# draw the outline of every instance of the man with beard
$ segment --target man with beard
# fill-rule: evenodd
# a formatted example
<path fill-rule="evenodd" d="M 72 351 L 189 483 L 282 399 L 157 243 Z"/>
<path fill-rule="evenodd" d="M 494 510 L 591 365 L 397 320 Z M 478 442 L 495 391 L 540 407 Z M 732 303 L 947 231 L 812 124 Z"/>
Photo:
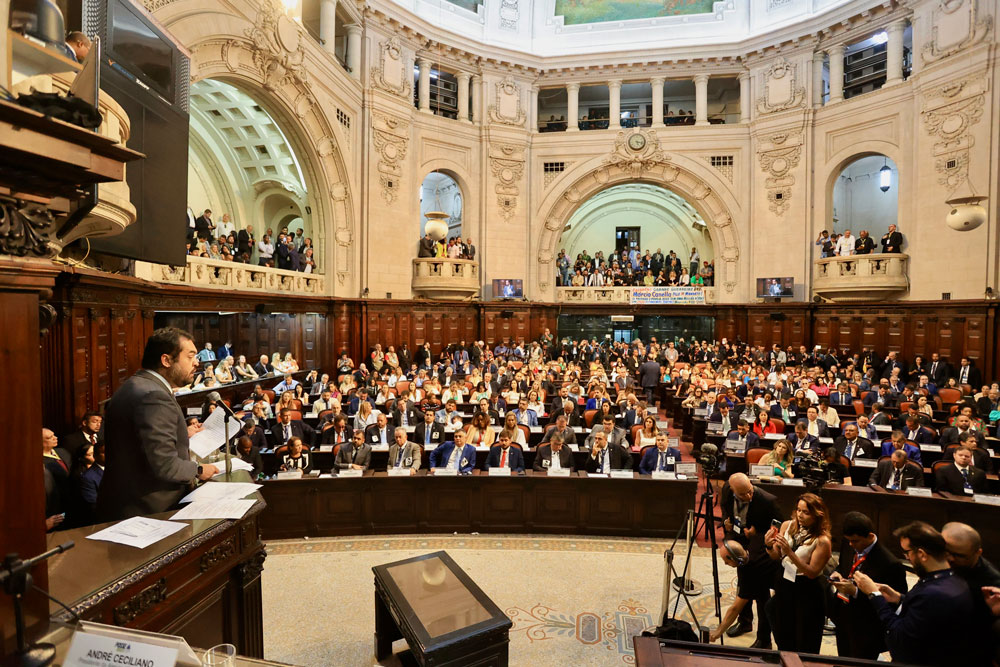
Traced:
<path fill-rule="evenodd" d="M 965 580 L 968 585 L 973 598 L 974 614 L 969 620 L 969 636 L 976 639 L 974 664 L 991 665 L 991 657 L 996 653 L 996 638 L 991 629 L 995 621 L 993 613 L 989 608 L 983 594 L 984 587 L 1000 587 L 1000 571 L 982 555 L 982 542 L 979 533 L 968 524 L 957 522 L 951 522 L 944 525 L 941 532 L 947 546 L 948 558 L 956 575 Z"/>
<path fill-rule="evenodd" d="M 164 512 L 177 503 L 194 481 L 211 479 L 218 471 L 215 465 L 192 462 L 189 453 L 189 431 L 184 415 L 174 397 L 173 390 L 191 383 L 197 364 L 197 351 L 190 333 L 169 327 L 156 330 L 146 343 L 140 370 L 123 383 L 108 402 L 104 423 L 106 446 L 106 465 L 97 500 L 98 521 L 103 522 Z"/>

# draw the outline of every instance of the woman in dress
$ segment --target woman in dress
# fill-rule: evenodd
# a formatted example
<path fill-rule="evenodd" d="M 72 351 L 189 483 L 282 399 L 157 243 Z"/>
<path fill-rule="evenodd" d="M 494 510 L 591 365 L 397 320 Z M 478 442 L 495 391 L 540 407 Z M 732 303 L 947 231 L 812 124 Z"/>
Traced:
<path fill-rule="evenodd" d="M 775 441 L 773 450 L 766 453 L 760 460 L 758 465 L 768 465 L 772 467 L 773 475 L 778 477 L 793 478 L 792 465 L 793 461 L 791 445 L 786 439 Z"/>
<path fill-rule="evenodd" d="M 294 373 L 299 370 L 299 366 L 297 362 L 293 357 L 292 353 L 288 352 L 284 357 L 283 363 L 284 367 L 283 372 L 288 373 Z"/>
<path fill-rule="evenodd" d="M 656 437 L 660 432 L 657 426 L 655 418 L 648 414 L 643 421 L 643 426 L 636 434 L 636 445 L 640 450 L 644 447 L 650 445 L 655 445 Z"/>
<path fill-rule="evenodd" d="M 311 465 L 309 453 L 305 451 L 302 439 L 296 436 L 289 439 L 288 444 L 288 451 L 283 455 L 280 470 L 285 471 L 293 470 L 297 469 L 302 470 L 303 474 L 308 473 L 311 469 Z"/>
<path fill-rule="evenodd" d="M 488 415 L 480 412 L 473 417 L 471 425 L 467 432 L 466 442 L 477 447 L 491 447 L 494 443 L 496 439 L 496 432 L 490 424 Z"/>
<path fill-rule="evenodd" d="M 766 410 L 761 410 L 758 414 L 754 422 L 752 429 L 755 434 L 760 438 L 763 438 L 765 434 L 775 433 L 779 433 L 777 424 L 771 421 L 769 414 Z"/>
<path fill-rule="evenodd" d="M 234 367 L 234 372 L 238 381 L 250 381 L 255 380 L 258 376 L 252 365 L 247 362 L 245 355 L 239 355 L 237 364 Z"/>
<path fill-rule="evenodd" d="M 545 406 L 539 389 L 533 389 L 528 392 L 527 401 L 528 399 L 528 409 L 534 411 L 538 417 L 542 417 L 546 412 Z"/>
<path fill-rule="evenodd" d="M 516 416 L 513 412 L 508 412 L 505 417 L 504 422 L 504 427 L 501 431 L 498 437 L 505 435 L 509 437 L 512 443 L 520 444 L 525 449 L 527 445 L 523 431 L 518 427 Z"/>
<path fill-rule="evenodd" d="M 371 403 L 366 400 L 360 402 L 358 410 L 354 420 L 354 429 L 363 431 L 369 426 L 376 423 L 377 416 L 379 412 L 373 409 Z"/>

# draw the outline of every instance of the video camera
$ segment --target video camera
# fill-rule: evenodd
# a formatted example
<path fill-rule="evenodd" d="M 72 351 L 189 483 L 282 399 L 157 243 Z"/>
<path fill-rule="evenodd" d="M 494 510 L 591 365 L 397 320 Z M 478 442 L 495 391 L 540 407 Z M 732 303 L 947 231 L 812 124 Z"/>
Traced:
<path fill-rule="evenodd" d="M 805 486 L 811 488 L 820 488 L 833 478 L 827 461 L 813 454 L 808 455 L 796 456 L 793 462 L 793 470 L 794 476 L 803 479 Z"/>
<path fill-rule="evenodd" d="M 705 475 L 710 475 L 719 471 L 720 467 L 720 460 L 717 446 L 711 443 L 706 443 L 702 445 L 697 461 L 700 465 Z"/>

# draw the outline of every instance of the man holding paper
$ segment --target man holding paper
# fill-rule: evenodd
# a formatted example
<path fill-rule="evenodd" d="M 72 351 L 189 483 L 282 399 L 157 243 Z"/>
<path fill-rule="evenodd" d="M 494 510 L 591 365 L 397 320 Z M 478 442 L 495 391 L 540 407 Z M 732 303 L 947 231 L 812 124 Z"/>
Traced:
<path fill-rule="evenodd" d="M 197 366 L 197 350 L 190 334 L 175 328 L 163 328 L 155 331 L 147 341 L 142 360 L 142 369 L 124 382 L 107 404 L 104 426 L 106 441 L 106 465 L 97 500 L 98 521 L 109 521 L 164 512 L 177 503 L 196 480 L 208 480 L 218 472 L 217 466 L 190 461 L 188 431 L 183 413 L 173 396 L 173 389 L 190 384 Z"/>

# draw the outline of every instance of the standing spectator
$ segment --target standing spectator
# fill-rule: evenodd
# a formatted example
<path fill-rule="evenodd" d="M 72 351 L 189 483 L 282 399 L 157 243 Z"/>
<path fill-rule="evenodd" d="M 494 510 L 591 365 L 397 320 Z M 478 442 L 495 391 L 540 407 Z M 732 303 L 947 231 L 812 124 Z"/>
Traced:
<path fill-rule="evenodd" d="M 257 245 L 258 253 L 258 262 L 260 266 L 268 266 L 273 260 L 273 254 L 275 249 L 274 245 L 271 241 L 270 235 L 265 233 Z"/>
<path fill-rule="evenodd" d="M 696 247 L 692 247 L 689 259 L 690 270 L 689 272 L 691 276 L 697 275 L 700 265 L 700 256 Z"/>
<path fill-rule="evenodd" d="M 235 227 L 232 222 L 228 213 L 223 213 L 221 221 L 217 227 L 218 236 L 220 239 L 224 238 L 228 239 L 230 235 L 235 233 Z"/>
<path fill-rule="evenodd" d="M 469 237 L 465 245 L 464 250 L 464 255 L 466 259 L 473 260 L 475 259 L 476 249 L 474 245 L 471 237 Z"/>
<path fill-rule="evenodd" d="M 884 253 L 900 253 L 903 239 L 901 233 L 898 232 L 896 224 L 889 224 L 888 231 L 881 239 L 882 251 Z"/>
<path fill-rule="evenodd" d="M 851 230 L 847 229 L 837 242 L 835 248 L 835 254 L 839 256 L 852 256 L 855 252 L 855 239 L 851 234 Z"/>
<path fill-rule="evenodd" d="M 855 254 L 871 254 L 874 250 L 874 242 L 867 230 L 861 230 L 855 244 Z"/>
<path fill-rule="evenodd" d="M 820 246 L 821 259 L 822 258 L 833 256 L 833 246 L 830 234 L 828 230 L 822 230 L 814 245 Z"/>
<path fill-rule="evenodd" d="M 419 240 L 418 257 L 423 258 L 435 256 L 436 247 L 435 243 L 428 233 L 424 233 L 426 234 Z"/>
<path fill-rule="evenodd" d="M 210 209 L 206 209 L 202 215 L 195 219 L 195 224 L 196 234 L 199 239 L 207 240 L 210 238 L 214 238 L 215 225 L 211 219 L 212 212 Z"/>

